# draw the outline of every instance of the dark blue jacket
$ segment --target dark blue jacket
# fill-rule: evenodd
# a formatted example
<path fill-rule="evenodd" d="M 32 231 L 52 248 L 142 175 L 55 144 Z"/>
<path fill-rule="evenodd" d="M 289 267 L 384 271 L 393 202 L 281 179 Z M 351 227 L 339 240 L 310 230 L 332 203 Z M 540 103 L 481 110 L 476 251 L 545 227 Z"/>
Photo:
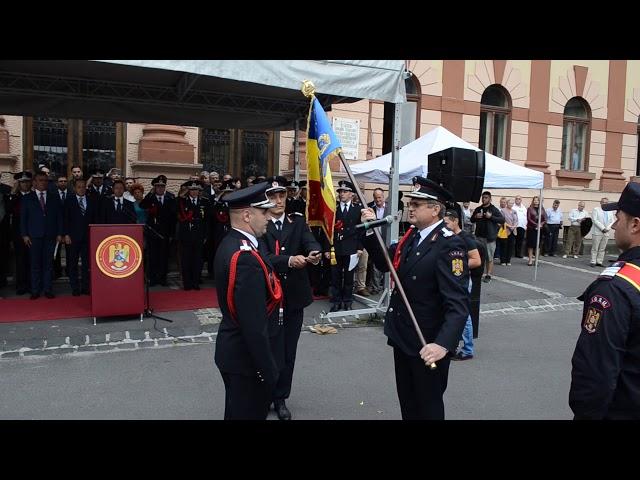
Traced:
<path fill-rule="evenodd" d="M 72 242 L 77 242 L 88 241 L 88 237 L 89 225 L 93 223 L 97 223 L 96 219 L 97 215 L 97 205 L 95 199 L 85 195 L 85 203 L 86 211 L 83 217 L 78 202 L 75 192 L 72 196 L 67 196 L 64 209 L 64 234 L 71 237 Z"/>
<path fill-rule="evenodd" d="M 36 190 L 24 196 L 21 200 L 21 236 L 28 236 L 32 238 L 51 238 L 63 234 L 63 216 L 62 203 L 58 195 L 47 191 L 45 211 L 41 209 L 39 198 L 39 192 Z"/>

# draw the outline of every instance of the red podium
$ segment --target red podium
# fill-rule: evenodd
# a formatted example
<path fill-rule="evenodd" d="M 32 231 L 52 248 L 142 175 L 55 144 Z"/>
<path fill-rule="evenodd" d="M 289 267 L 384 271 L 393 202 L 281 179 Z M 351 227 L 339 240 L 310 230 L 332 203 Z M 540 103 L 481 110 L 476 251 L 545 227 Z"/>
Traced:
<path fill-rule="evenodd" d="M 108 225 L 90 225 L 90 238 L 91 308 L 95 326 L 97 317 L 139 314 L 142 322 L 145 307 L 144 292 L 143 245 L 143 225 L 133 224 L 112 224 Z"/>

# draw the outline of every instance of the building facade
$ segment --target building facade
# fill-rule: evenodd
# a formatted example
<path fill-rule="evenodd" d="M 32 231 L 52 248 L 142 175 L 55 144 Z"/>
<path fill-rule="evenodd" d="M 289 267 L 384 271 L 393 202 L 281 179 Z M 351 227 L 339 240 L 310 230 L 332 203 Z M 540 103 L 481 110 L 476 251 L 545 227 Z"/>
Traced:
<path fill-rule="evenodd" d="M 401 106 L 401 144 L 405 144 L 441 125 L 470 143 L 509 161 L 544 172 L 545 178 L 545 198 L 560 198 L 566 212 L 580 200 L 585 200 L 590 211 L 603 195 L 615 200 L 627 181 L 640 181 L 640 158 L 638 152 L 640 105 L 640 61 L 608 60 L 408 60 L 407 103 Z M 253 174 L 293 173 L 293 132 L 214 130 L 185 126 L 147 125 L 45 117 L 21 117 L 0 115 L 0 171 L 11 172 L 34 168 L 42 162 L 58 173 L 68 172 L 73 164 L 80 164 L 87 173 L 99 166 L 106 171 L 114 167 L 120 168 L 125 175 L 138 177 L 145 183 L 160 173 L 167 175 L 174 190 L 190 175 L 203 170 L 226 172 L 242 178 Z M 330 115 L 352 161 L 359 162 L 374 158 L 390 149 L 390 107 L 381 102 L 363 100 L 354 103 L 334 105 Z M 498 195 L 531 197 L 538 192 L 494 191 Z M 304 135 L 301 131 L 301 178 L 305 178 Z M 339 179 L 341 167 L 336 163 L 331 166 Z M 4 175 L 1 181 L 11 183 Z"/>

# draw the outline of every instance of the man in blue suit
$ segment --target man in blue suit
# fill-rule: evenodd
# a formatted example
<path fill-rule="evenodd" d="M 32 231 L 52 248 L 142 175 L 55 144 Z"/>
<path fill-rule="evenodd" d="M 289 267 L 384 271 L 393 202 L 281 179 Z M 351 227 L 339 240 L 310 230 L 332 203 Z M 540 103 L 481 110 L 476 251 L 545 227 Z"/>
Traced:
<path fill-rule="evenodd" d="M 31 284 L 32 290 L 31 299 L 37 299 L 43 291 L 46 298 L 54 298 L 55 296 L 52 291 L 52 281 L 53 259 L 56 243 L 62 241 L 63 224 L 62 204 L 58 195 L 53 192 L 48 191 L 48 177 L 44 172 L 39 172 L 34 175 L 36 189 L 24 197 L 21 212 L 21 232 L 22 238 L 29 251 L 31 262 Z"/>
<path fill-rule="evenodd" d="M 96 223 L 97 209 L 97 203 L 95 198 L 90 198 L 87 194 L 86 181 L 82 179 L 77 179 L 74 186 L 74 194 L 68 197 L 64 206 L 64 240 L 67 247 L 67 271 L 69 276 L 73 297 L 83 294 L 89 295 L 89 224 Z M 80 280 L 78 276 L 78 262 L 80 258 L 82 263 Z"/>

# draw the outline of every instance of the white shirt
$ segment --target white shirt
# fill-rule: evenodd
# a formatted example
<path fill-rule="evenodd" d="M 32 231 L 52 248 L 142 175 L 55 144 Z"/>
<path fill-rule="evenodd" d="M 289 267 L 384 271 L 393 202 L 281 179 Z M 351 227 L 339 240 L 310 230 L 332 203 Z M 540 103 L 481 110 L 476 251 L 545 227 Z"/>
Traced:
<path fill-rule="evenodd" d="M 123 208 L 124 208 L 124 202 L 123 197 L 115 197 L 114 195 L 114 206 L 117 210 L 118 205 L 118 201 Z"/>
<path fill-rule="evenodd" d="M 526 229 L 527 223 L 527 208 L 522 204 L 519 206 L 514 204 L 511 208 L 517 212 L 518 223 L 518 227 Z"/>
<path fill-rule="evenodd" d="M 164 203 L 164 195 L 161 196 L 157 195 L 156 196 L 157 200 L 162 204 Z"/>
<path fill-rule="evenodd" d="M 79 203 L 82 198 L 83 203 L 86 209 L 86 196 L 80 196 L 76 195 L 76 197 Z"/>
<path fill-rule="evenodd" d="M 376 218 L 379 219 L 385 218 L 384 217 L 384 212 L 386 207 L 386 203 L 387 202 L 383 203 L 382 207 L 375 206 L 376 212 Z"/>
<path fill-rule="evenodd" d="M 421 244 L 424 239 L 440 225 L 444 222 L 441 219 L 440 221 L 419 231 L 420 237 L 421 237 L 418 243 L 419 246 Z"/>
<path fill-rule="evenodd" d="M 251 242 L 254 248 L 258 249 L 258 242 L 255 236 L 252 235 L 242 230 L 232 227 L 235 230 L 241 233 L 248 238 Z"/>
<path fill-rule="evenodd" d="M 47 191 L 41 191 L 35 190 L 37 197 L 38 201 L 40 201 L 40 197 L 44 199 L 44 203 L 46 206 L 47 200 Z M 41 194 L 45 194 L 42 197 L 41 196 Z"/>
<path fill-rule="evenodd" d="M 561 210 L 561 209 L 554 210 L 553 208 L 546 209 L 546 211 L 548 220 L 547 223 L 550 224 L 557 224 L 562 225 L 563 221 L 563 214 Z"/>
<path fill-rule="evenodd" d="M 572 226 L 580 226 L 581 224 L 579 220 L 580 220 L 587 217 L 587 211 L 583 209 L 584 210 L 580 211 L 577 209 L 573 209 L 570 214 L 569 218 Z"/>
<path fill-rule="evenodd" d="M 66 190 L 58 190 L 59 196 L 61 201 L 62 199 L 63 201 L 63 193 L 66 199 Z"/>
<path fill-rule="evenodd" d="M 472 212 L 471 208 L 465 209 L 464 208 L 462 210 L 465 218 L 467 221 L 468 219 L 469 223 L 472 215 Z"/>
<path fill-rule="evenodd" d="M 345 208 L 346 207 L 347 211 L 350 208 L 351 202 L 347 202 L 347 203 L 340 202 L 340 209 L 342 212 Z"/>
<path fill-rule="evenodd" d="M 279 218 L 271 217 L 272 222 L 273 222 L 275 225 L 276 221 L 280 221 L 282 226 L 284 224 L 284 220 L 285 220 L 286 213 L 283 213 Z"/>

